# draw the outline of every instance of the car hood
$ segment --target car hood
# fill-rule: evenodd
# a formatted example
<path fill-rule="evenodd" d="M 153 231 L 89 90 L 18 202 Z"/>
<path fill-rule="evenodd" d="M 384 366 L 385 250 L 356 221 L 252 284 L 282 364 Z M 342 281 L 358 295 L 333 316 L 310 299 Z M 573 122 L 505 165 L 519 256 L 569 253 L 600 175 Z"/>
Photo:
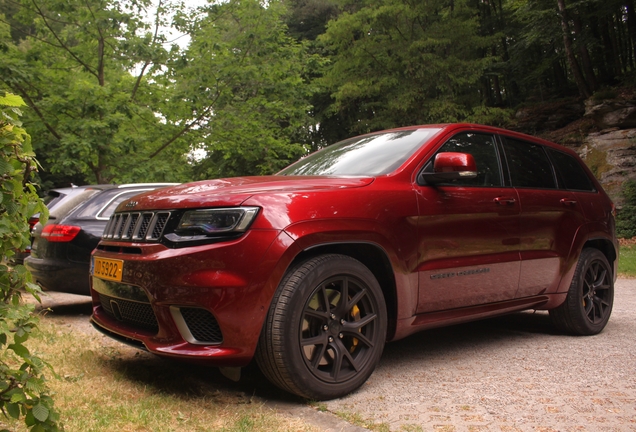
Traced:
<path fill-rule="evenodd" d="M 262 176 L 260 177 L 242 177 L 219 179 L 187 183 L 138 195 L 120 204 L 117 211 L 129 211 L 186 208 L 197 208 L 209 206 L 237 206 L 255 194 L 272 193 L 289 193 L 361 187 L 365 186 L 373 182 L 374 177 L 338 177 L 316 176 Z"/>

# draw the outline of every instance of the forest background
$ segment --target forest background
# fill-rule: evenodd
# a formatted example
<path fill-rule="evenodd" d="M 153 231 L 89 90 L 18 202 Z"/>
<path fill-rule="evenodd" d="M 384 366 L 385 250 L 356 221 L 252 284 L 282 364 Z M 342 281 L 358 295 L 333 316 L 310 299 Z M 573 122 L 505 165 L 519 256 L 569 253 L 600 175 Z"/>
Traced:
<path fill-rule="evenodd" d="M 534 102 L 570 98 L 584 100 L 615 86 L 634 86 L 636 19 L 633 0 L 240 0 L 220 1 L 198 7 L 171 0 L 0 0 L 0 90 L 20 95 L 29 106 L 22 119 L 40 163 L 39 180 L 42 189 L 77 184 L 164 181 L 180 182 L 225 176 L 271 174 L 308 152 L 355 134 L 413 124 L 466 121 L 515 128 L 515 110 Z M 190 43 L 169 39 L 171 34 L 187 34 Z"/>

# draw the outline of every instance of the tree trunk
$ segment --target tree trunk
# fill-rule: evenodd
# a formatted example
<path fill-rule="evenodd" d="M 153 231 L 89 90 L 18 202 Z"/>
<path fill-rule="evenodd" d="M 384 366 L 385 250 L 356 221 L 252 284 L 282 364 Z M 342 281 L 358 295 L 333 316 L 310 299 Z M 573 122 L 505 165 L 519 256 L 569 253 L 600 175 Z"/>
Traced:
<path fill-rule="evenodd" d="M 628 29 L 630 37 L 630 43 L 629 45 L 630 51 L 633 55 L 633 51 L 636 46 L 636 13 L 633 0 L 625 0 L 625 4 L 627 11 L 627 15 L 628 19 L 627 21 Z"/>
<path fill-rule="evenodd" d="M 583 32 L 580 18 L 577 16 L 573 16 L 574 31 L 579 41 L 578 50 L 581 61 L 582 68 L 589 88 L 593 91 L 597 90 L 598 86 L 591 59 L 587 46 L 583 42 Z"/>
<path fill-rule="evenodd" d="M 568 22 L 567 13 L 564 0 L 557 0 L 557 2 L 561 17 L 561 24 L 566 55 L 573 75 L 580 94 L 582 97 L 587 98 L 591 97 L 592 93 L 587 84 L 584 78 L 579 65 L 573 51 L 570 27 Z"/>

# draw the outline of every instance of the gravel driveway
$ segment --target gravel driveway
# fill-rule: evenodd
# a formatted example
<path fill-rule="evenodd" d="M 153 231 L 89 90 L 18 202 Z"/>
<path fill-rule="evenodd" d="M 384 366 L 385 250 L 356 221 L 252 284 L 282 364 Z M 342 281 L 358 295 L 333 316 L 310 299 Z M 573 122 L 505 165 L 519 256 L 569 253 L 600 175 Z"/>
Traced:
<path fill-rule="evenodd" d="M 357 392 L 344 398 L 326 403 L 327 410 L 352 412 L 378 423 L 386 423 L 391 430 L 494 431 L 636 431 L 636 280 L 619 279 L 616 284 L 614 310 L 606 329 L 599 335 L 588 337 L 575 337 L 556 334 L 546 312 L 520 313 L 470 324 L 427 331 L 386 346 L 380 365 L 367 383 Z"/>
<path fill-rule="evenodd" d="M 229 382 L 217 374 L 207 385 L 238 389 L 260 398 L 266 405 L 284 414 L 297 417 L 326 431 L 349 431 L 362 430 L 329 413 L 343 413 L 393 431 L 612 431 L 636 431 L 636 280 L 618 279 L 616 286 L 614 311 L 607 327 L 600 335 L 589 337 L 574 337 L 557 334 L 551 326 L 547 312 L 519 313 L 469 324 L 427 331 L 387 345 L 379 366 L 366 384 L 355 393 L 343 398 L 318 404 L 324 413 L 309 407 L 301 400 L 283 395 L 263 379 L 250 374 L 239 384 Z M 90 311 L 89 298 L 50 292 L 44 299 L 44 305 L 62 314 L 63 322 L 87 332 L 94 332 L 84 314 Z M 79 303 L 76 316 L 69 307 L 74 301 Z M 104 343 L 118 343 L 104 337 Z"/>

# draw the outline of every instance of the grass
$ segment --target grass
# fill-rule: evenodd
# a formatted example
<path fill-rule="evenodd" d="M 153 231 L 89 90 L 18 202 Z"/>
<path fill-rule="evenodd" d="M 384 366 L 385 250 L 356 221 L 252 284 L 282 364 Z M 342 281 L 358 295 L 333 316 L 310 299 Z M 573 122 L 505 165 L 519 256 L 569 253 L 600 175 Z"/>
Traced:
<path fill-rule="evenodd" d="M 73 320 L 87 320 L 87 317 L 53 317 L 49 315 L 41 319 L 39 334 L 28 341 L 27 346 L 51 364 L 60 378 L 47 374 L 56 407 L 60 411 L 63 425 L 66 431 L 178 431 L 312 431 L 316 428 L 300 420 L 281 416 L 264 405 L 262 401 L 241 389 L 240 385 L 227 381 L 214 369 L 167 361 L 110 340 L 100 335 L 86 324 L 78 326 Z M 1 415 L 0 427 L 17 431 L 27 430 L 22 421 L 12 422 Z"/>
<path fill-rule="evenodd" d="M 633 278 L 636 277 L 636 243 L 629 244 L 621 243 L 619 265 L 618 271 L 620 276 Z"/>

